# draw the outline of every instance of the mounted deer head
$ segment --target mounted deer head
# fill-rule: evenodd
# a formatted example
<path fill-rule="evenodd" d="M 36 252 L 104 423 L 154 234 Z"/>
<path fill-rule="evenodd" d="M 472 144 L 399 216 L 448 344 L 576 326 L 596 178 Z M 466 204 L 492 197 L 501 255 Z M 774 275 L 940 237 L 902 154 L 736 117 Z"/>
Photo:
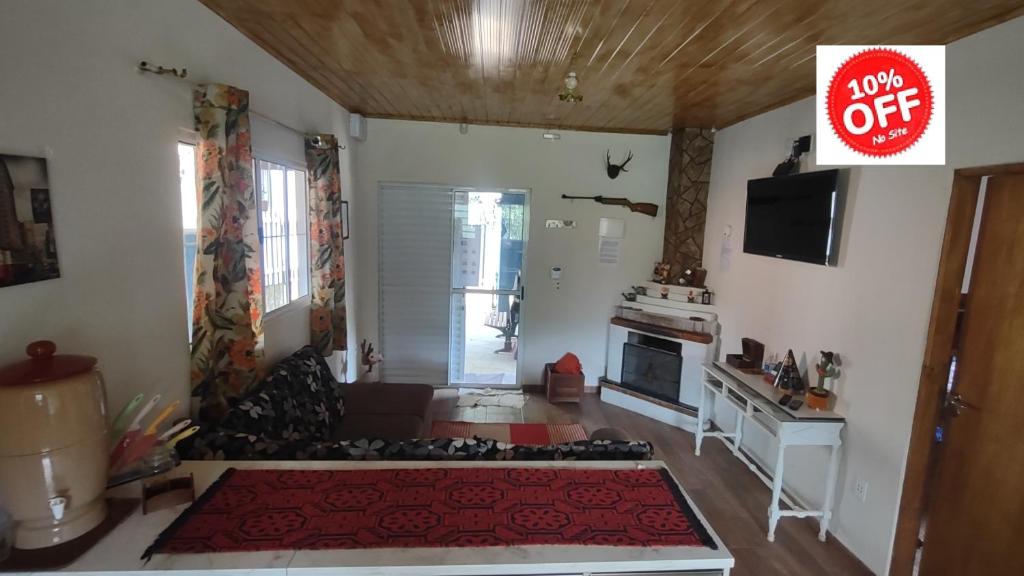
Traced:
<path fill-rule="evenodd" d="M 611 163 L 610 158 L 610 150 L 606 152 L 606 166 L 607 174 L 610 179 L 616 179 L 620 172 L 629 172 L 625 167 L 633 157 L 631 150 L 629 151 L 627 156 L 622 163 L 617 165 Z"/>

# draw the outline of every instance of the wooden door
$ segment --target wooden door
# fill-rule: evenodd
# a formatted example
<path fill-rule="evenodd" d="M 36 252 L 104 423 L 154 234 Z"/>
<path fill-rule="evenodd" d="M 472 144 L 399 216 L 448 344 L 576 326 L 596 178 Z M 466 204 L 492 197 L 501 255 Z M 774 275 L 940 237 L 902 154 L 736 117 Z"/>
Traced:
<path fill-rule="evenodd" d="M 930 498 L 920 575 L 935 576 L 950 574 L 1024 574 L 1024 440 L 1019 436 L 1024 418 L 1024 175 L 1006 175 L 989 178 L 959 349 L 958 380 L 953 391 L 961 396 L 963 406 L 949 422 Z"/>

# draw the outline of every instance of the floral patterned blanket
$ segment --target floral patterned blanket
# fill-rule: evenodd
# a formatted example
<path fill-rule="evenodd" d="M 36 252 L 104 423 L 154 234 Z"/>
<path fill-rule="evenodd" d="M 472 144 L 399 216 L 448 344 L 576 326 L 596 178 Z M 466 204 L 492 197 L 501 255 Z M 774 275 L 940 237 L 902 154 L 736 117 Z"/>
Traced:
<path fill-rule="evenodd" d="M 542 446 L 521 445 L 480 438 L 440 438 L 391 441 L 377 439 L 331 442 L 276 442 L 250 435 L 226 433 L 214 435 L 205 435 L 182 454 L 183 458 L 193 459 L 244 460 L 407 460 L 430 461 L 465 460 L 522 460 L 526 461 L 551 460 L 650 460 L 654 449 L 650 443 L 642 441 L 589 440 Z"/>

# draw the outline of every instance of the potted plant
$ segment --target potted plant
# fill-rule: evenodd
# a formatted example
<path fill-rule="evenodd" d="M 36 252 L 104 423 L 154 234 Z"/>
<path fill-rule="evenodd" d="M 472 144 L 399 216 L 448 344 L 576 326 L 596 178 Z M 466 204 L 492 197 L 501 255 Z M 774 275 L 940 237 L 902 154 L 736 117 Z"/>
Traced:
<path fill-rule="evenodd" d="M 841 372 L 838 366 L 838 357 L 834 352 L 828 351 L 821 351 L 819 361 L 815 368 L 818 375 L 818 385 L 810 389 L 806 399 L 808 407 L 817 410 L 825 410 L 829 409 L 830 399 L 832 395 L 831 391 L 826 388 L 826 380 L 830 378 L 837 378 Z"/>

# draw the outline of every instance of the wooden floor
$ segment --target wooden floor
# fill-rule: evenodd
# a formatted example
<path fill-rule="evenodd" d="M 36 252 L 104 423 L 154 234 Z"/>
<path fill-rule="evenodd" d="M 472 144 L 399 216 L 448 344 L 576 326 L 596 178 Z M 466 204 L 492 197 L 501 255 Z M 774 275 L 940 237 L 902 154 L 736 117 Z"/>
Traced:
<path fill-rule="evenodd" d="M 593 394 L 586 394 L 582 404 L 549 404 L 543 396 L 531 394 L 522 410 L 522 422 L 581 423 L 588 433 L 603 427 L 617 427 L 628 433 L 631 438 L 647 440 L 654 444 L 656 459 L 664 460 L 737 560 L 733 576 L 777 576 L 870 575 L 870 571 L 830 536 L 827 543 L 817 541 L 817 522 L 810 519 L 782 519 L 779 524 L 774 545 L 765 539 L 770 490 L 716 439 L 706 439 L 700 458 L 694 455 L 694 436 L 690 433 L 623 409 L 603 403 Z M 436 394 L 429 419 L 434 420 L 495 421 L 518 421 L 503 411 L 494 415 L 498 418 L 488 419 L 486 411 L 469 412 L 456 406 L 457 394 L 455 390 L 441 390 Z"/>

